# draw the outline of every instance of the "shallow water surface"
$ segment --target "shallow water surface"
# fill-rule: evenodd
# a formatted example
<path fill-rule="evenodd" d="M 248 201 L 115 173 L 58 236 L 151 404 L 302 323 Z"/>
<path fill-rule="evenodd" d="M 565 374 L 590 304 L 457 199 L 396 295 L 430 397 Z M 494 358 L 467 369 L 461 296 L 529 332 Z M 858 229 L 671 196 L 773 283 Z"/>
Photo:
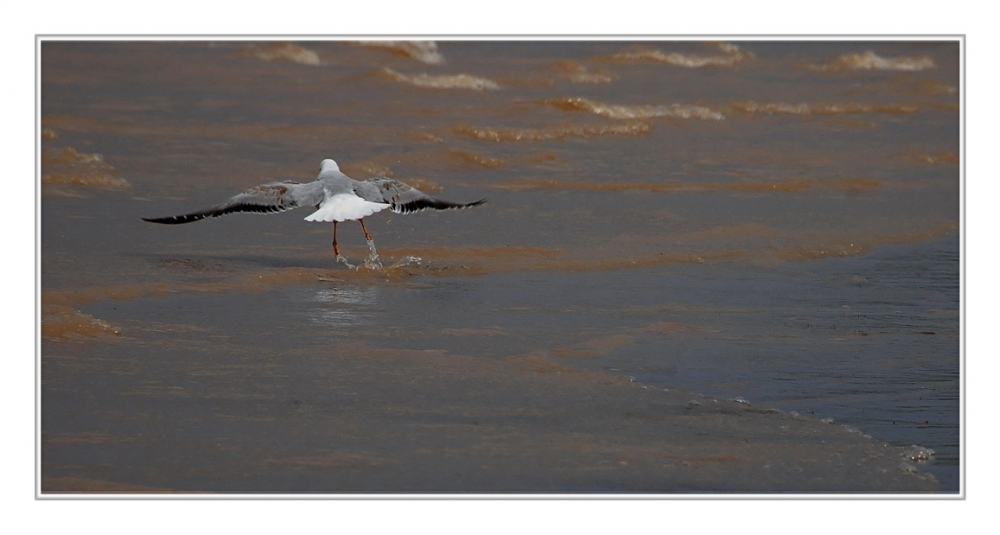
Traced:
<path fill-rule="evenodd" d="M 49 491 L 582 492 L 959 491 L 960 298 L 958 44 L 954 42 L 465 42 L 47 42 L 42 43 L 42 489 Z M 179 226 L 152 225 L 139 218 L 191 213 L 268 180 L 310 181 L 323 158 L 333 158 L 355 179 L 389 175 L 447 200 L 489 202 L 468 211 L 399 215 L 385 212 L 365 220 L 386 266 L 414 255 L 420 262 L 375 271 L 349 269 L 332 258 L 330 225 L 302 222 L 311 209 L 265 216 L 241 214 Z M 368 254 L 359 224 L 346 221 L 338 231 L 339 246 L 354 264 Z"/>

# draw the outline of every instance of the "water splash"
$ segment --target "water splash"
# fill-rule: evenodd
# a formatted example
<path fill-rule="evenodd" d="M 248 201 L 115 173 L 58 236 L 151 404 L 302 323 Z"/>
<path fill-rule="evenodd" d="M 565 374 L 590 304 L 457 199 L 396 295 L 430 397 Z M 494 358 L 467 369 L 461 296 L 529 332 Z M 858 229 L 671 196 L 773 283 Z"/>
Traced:
<path fill-rule="evenodd" d="M 362 265 L 368 269 L 375 270 L 384 268 L 379 257 L 373 240 L 369 239 L 367 242 L 369 250 L 369 255 L 361 265 L 354 265 L 348 262 L 346 258 L 339 254 L 337 255 L 336 260 L 346 265 L 348 268 L 358 270 Z"/>
<path fill-rule="evenodd" d="M 408 255 L 401 258 L 396 262 L 389 267 L 389 269 L 401 268 L 410 265 L 419 265 L 422 260 L 420 257 L 412 256 Z"/>
<path fill-rule="evenodd" d="M 367 242 L 369 250 L 369 257 L 364 261 L 364 266 L 369 269 L 382 269 L 383 267 L 375 247 L 374 241 L 369 239 Z"/>
<path fill-rule="evenodd" d="M 354 265 L 348 262 L 346 258 L 339 254 L 337 254 L 336 259 L 336 261 L 344 264 L 350 269 L 357 269 L 357 266 Z"/>
<path fill-rule="evenodd" d="M 409 255 L 404 256 L 392 264 L 387 267 L 383 266 L 380 258 L 375 248 L 373 241 L 368 241 L 369 251 L 369 255 L 362 264 L 358 265 L 351 264 L 346 258 L 338 254 L 336 258 L 337 262 L 343 263 L 350 269 L 359 270 L 363 266 L 368 269 L 373 270 L 402 268 L 411 265 L 419 265 L 422 260 L 420 257 Z"/>

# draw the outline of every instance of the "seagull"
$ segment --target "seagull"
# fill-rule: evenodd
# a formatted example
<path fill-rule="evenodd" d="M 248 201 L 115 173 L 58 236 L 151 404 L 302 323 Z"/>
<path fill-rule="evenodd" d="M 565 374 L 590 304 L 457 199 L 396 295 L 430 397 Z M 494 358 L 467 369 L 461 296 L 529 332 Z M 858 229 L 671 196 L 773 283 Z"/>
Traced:
<path fill-rule="evenodd" d="M 292 181 L 273 182 L 260 185 L 243 192 L 214 207 L 183 215 L 141 219 L 148 222 L 164 224 L 183 224 L 237 212 L 266 213 L 275 213 L 306 206 L 316 206 L 316 211 L 303 219 L 307 221 L 333 222 L 333 239 L 332 246 L 337 259 L 350 266 L 340 255 L 337 239 L 337 224 L 346 220 L 356 220 L 360 222 L 371 252 L 371 260 L 377 261 L 373 239 L 364 224 L 363 218 L 387 208 L 396 213 L 407 214 L 428 210 L 464 209 L 484 204 L 486 199 L 464 204 L 451 202 L 431 197 L 407 184 L 387 177 L 377 177 L 362 181 L 355 180 L 343 174 L 334 160 L 326 159 L 321 162 L 319 175 L 315 181 L 304 184 Z"/>

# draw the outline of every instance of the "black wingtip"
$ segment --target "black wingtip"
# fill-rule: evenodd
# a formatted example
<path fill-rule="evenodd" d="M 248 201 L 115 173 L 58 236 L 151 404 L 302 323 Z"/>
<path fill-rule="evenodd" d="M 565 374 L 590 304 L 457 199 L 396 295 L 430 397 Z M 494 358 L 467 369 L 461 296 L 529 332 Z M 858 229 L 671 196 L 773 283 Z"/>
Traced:
<path fill-rule="evenodd" d="M 157 218 L 141 218 L 143 221 L 161 224 L 181 224 L 188 223 L 204 219 L 207 215 L 186 215 L 182 216 L 172 216 Z"/>
<path fill-rule="evenodd" d="M 486 198 L 472 203 L 465 204 L 446 201 L 430 197 L 423 197 L 401 205 L 395 205 L 392 209 L 396 213 L 408 214 L 422 211 L 430 209 L 437 210 L 443 210 L 464 209 L 480 205 L 486 202 Z"/>

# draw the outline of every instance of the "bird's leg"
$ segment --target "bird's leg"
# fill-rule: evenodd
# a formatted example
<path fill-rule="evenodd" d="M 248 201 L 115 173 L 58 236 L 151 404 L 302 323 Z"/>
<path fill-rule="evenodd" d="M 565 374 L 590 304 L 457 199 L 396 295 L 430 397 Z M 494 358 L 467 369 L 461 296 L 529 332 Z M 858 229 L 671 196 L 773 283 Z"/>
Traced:
<path fill-rule="evenodd" d="M 359 221 L 366 237 L 366 240 L 370 242 L 374 240 L 367 230 L 363 221 L 363 218 L 360 218 Z"/>
<path fill-rule="evenodd" d="M 336 237 L 337 231 L 337 221 L 334 221 L 333 241 L 332 245 L 336 256 L 336 261 L 344 263 L 347 267 L 352 268 L 356 267 L 348 262 L 345 258 L 340 255 Z"/>
<path fill-rule="evenodd" d="M 371 269 L 379 269 L 383 267 L 378 256 L 372 237 L 364 225 L 363 218 L 360 218 L 359 221 L 365 234 L 370 253 L 368 258 L 364 264 Z"/>
<path fill-rule="evenodd" d="M 337 221 L 333 221 L 333 239 L 332 246 L 336 256 L 340 256 L 336 238 L 337 232 Z"/>

